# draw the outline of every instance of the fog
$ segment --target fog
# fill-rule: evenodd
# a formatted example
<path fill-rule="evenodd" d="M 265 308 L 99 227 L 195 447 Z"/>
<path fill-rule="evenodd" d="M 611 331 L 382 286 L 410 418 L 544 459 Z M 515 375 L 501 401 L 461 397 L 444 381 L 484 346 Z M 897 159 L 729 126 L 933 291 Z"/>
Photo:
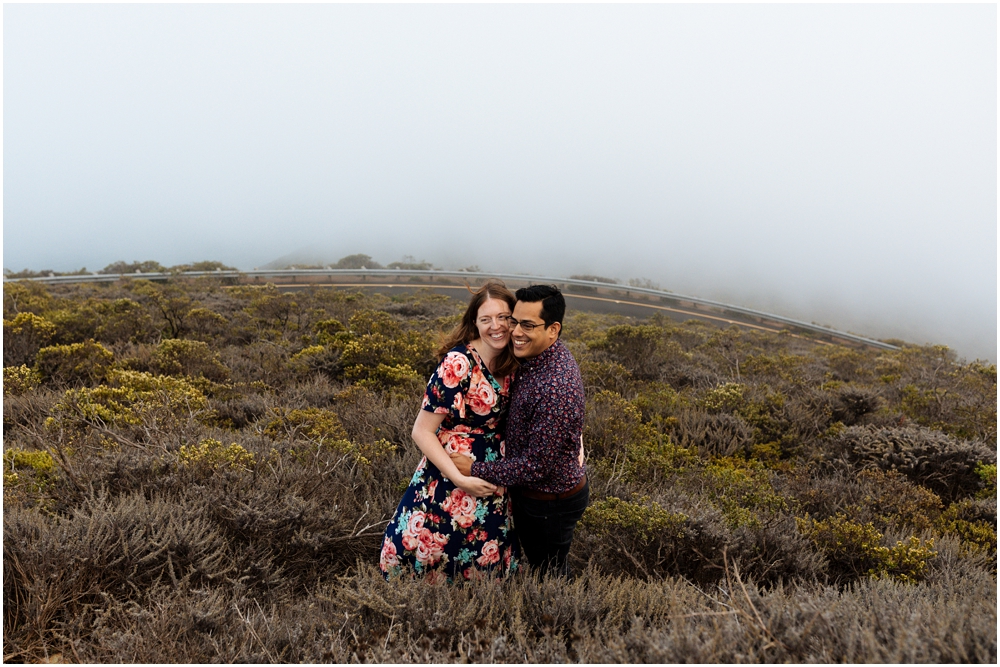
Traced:
<path fill-rule="evenodd" d="M 666 289 L 758 308 L 870 336 L 949 345 L 963 358 L 997 359 L 997 11 L 995 5 L 4 5 L 3 268 L 96 270 L 114 261 L 157 260 L 165 266 L 212 258 L 247 270 L 291 253 L 325 262 L 362 252 L 385 264 L 410 254 L 443 267 L 553 275 L 588 274 L 653 280 Z"/>

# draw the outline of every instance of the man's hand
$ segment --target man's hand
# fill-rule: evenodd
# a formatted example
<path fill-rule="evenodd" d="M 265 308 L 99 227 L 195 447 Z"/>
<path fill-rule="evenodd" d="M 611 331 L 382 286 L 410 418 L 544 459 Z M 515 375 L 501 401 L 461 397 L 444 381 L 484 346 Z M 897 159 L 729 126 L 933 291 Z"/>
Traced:
<path fill-rule="evenodd" d="M 471 476 L 472 460 L 463 454 L 451 453 L 450 457 L 461 474 L 465 476 Z"/>
<path fill-rule="evenodd" d="M 585 456 L 584 447 L 583 436 L 582 433 L 580 439 L 581 443 L 580 450 L 578 456 L 578 462 L 580 467 L 583 468 L 585 465 Z"/>

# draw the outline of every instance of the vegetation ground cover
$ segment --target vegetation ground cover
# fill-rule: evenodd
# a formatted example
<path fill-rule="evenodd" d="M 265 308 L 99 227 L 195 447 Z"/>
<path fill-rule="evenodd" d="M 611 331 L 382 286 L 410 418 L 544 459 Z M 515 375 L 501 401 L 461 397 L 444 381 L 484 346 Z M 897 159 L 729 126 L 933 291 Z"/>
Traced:
<path fill-rule="evenodd" d="M 587 392 L 586 438 L 593 497 L 570 554 L 577 578 L 539 580 L 523 572 L 504 582 L 484 580 L 453 586 L 406 580 L 384 583 L 375 565 L 384 528 L 420 456 L 408 437 L 440 333 L 455 325 L 462 304 L 424 290 L 397 296 L 318 288 L 288 294 L 270 286 L 230 286 L 208 279 L 51 286 L 13 282 L 4 284 L 4 660 L 100 662 L 319 661 L 686 662 L 996 662 L 996 366 L 958 361 L 945 347 L 906 345 L 896 352 L 820 344 L 787 335 L 652 318 L 570 313 L 563 337 L 581 365 Z"/>

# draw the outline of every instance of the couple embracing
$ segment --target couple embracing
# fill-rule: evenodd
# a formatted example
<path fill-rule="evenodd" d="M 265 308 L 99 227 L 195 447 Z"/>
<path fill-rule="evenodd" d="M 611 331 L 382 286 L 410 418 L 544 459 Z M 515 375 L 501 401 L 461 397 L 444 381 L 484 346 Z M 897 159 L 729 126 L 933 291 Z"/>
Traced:
<path fill-rule="evenodd" d="M 589 492 L 583 461 L 584 390 L 578 365 L 560 338 L 565 308 L 564 296 L 554 286 L 536 285 L 511 292 L 501 281 L 489 281 L 474 293 L 461 321 L 438 351 L 440 364 L 430 379 L 411 435 L 424 455 L 385 533 L 379 564 L 387 579 L 410 571 L 434 579 L 471 579 L 479 573 L 508 574 L 518 568 L 522 552 L 532 569 L 568 574 L 567 556 L 576 524 L 586 508 Z"/>

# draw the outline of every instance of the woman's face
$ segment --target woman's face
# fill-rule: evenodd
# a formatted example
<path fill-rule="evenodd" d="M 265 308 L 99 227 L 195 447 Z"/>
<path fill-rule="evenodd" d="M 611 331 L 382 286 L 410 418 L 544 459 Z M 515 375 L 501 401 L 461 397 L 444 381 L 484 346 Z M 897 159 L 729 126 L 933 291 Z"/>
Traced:
<path fill-rule="evenodd" d="M 504 301 L 495 299 L 487 299 L 479 308 L 476 323 L 480 339 L 490 346 L 498 351 L 503 350 L 508 344 L 510 333 L 508 319 L 511 314 L 510 308 Z"/>

